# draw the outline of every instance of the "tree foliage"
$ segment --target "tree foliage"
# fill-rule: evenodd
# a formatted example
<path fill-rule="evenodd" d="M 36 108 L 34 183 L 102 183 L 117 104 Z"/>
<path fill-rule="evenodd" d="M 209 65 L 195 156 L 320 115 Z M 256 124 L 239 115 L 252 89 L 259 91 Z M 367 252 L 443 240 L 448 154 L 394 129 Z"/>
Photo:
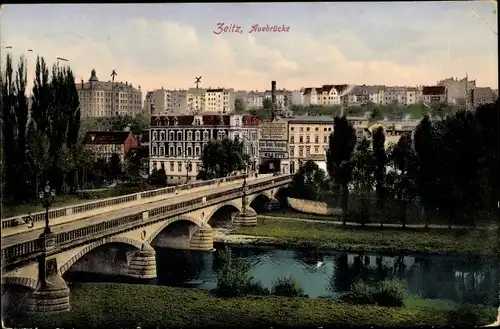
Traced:
<path fill-rule="evenodd" d="M 318 201 L 323 200 L 323 194 L 328 185 L 326 180 L 325 173 L 322 169 L 320 169 L 316 163 L 312 161 L 308 161 L 300 167 L 298 171 L 294 174 L 291 186 L 291 196 L 301 199 L 305 199 Z"/>
<path fill-rule="evenodd" d="M 225 139 L 213 140 L 208 143 L 203 150 L 201 158 L 202 162 L 202 169 L 198 175 L 197 179 L 211 179 L 225 177 L 234 172 L 245 169 L 248 162 L 248 157 L 244 152 L 244 147 L 243 142 L 227 138 L 223 138 Z"/>

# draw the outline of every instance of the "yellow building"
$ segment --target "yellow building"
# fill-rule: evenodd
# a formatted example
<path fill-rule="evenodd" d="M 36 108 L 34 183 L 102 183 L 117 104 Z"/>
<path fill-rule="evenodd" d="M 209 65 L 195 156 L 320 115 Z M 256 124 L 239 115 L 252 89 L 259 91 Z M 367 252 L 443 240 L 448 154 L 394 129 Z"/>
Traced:
<path fill-rule="evenodd" d="M 289 144 L 290 172 L 293 173 L 297 172 L 301 164 L 311 160 L 317 163 L 320 168 L 326 170 L 326 149 L 328 148 L 329 138 L 333 130 L 333 125 L 334 121 L 333 117 L 321 116 L 298 116 L 288 120 L 289 140 Z"/>

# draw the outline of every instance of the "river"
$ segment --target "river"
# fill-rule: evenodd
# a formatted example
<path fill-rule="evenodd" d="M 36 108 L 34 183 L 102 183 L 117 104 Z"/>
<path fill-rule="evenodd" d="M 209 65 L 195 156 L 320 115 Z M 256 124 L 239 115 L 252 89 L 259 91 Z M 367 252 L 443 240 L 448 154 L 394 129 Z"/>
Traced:
<path fill-rule="evenodd" d="M 358 278 L 362 277 L 368 283 L 373 284 L 388 277 L 403 279 L 410 295 L 419 298 L 441 299 L 497 305 L 498 297 L 497 267 L 493 258 L 475 257 L 414 255 L 394 256 L 370 253 L 361 255 L 351 253 L 323 252 L 295 249 L 283 249 L 268 247 L 233 246 L 231 249 L 234 257 L 250 264 L 250 274 L 269 289 L 276 279 L 290 276 L 299 282 L 306 294 L 313 298 L 337 298 L 349 289 L 350 285 Z M 214 253 L 173 250 L 166 248 L 156 248 L 157 258 L 157 272 L 158 278 L 144 283 L 149 284 L 206 289 L 213 289 L 216 285 L 215 270 L 219 265 Z M 65 279 L 69 282 L 137 282 L 129 278 L 106 275 L 97 275 L 79 272 L 70 271 L 65 274 Z M 222 245 L 216 244 L 216 248 L 221 249 Z"/>

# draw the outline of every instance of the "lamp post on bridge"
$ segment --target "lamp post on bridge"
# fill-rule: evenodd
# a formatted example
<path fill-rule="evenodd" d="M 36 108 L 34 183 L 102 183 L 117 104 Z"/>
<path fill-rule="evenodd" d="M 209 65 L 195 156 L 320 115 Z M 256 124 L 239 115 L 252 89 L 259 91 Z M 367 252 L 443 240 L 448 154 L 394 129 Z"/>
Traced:
<path fill-rule="evenodd" d="M 45 208 L 45 228 L 43 234 L 46 235 L 50 233 L 51 233 L 49 225 L 49 209 L 51 206 L 55 198 L 56 193 L 55 189 L 51 189 L 48 180 L 43 190 L 38 191 L 38 196 L 39 200 L 42 202 L 42 206 Z"/>

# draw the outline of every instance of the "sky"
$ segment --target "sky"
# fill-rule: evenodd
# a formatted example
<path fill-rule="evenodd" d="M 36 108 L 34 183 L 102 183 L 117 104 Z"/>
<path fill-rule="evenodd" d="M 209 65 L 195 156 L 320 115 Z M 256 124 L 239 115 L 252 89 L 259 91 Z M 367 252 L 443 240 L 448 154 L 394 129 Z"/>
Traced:
<path fill-rule="evenodd" d="M 78 81 L 89 79 L 91 70 L 95 69 L 99 80 L 109 81 L 113 68 L 117 73 L 115 80 L 140 85 L 143 92 L 160 88 L 173 89 L 194 87 L 195 77 L 202 76 L 201 87 L 223 87 L 241 90 L 270 90 L 270 80 L 277 80 L 277 88 L 297 89 L 328 84 L 407 85 L 431 85 L 446 77 L 468 77 L 477 81 L 477 85 L 498 88 L 498 60 L 497 11 L 496 1 L 461 2 L 394 2 L 310 3 L 144 4 L 3 5 L 0 21 L 1 54 L 3 62 L 5 52 L 11 52 L 15 60 L 25 53 L 29 67 L 28 80 L 32 84 L 37 53 L 53 64 L 58 56 L 68 59 Z M 249 32 L 255 24 L 288 27 L 287 31 L 275 32 Z M 214 34 L 220 22 L 228 27 L 239 26 L 241 33 L 233 32 Z"/>

